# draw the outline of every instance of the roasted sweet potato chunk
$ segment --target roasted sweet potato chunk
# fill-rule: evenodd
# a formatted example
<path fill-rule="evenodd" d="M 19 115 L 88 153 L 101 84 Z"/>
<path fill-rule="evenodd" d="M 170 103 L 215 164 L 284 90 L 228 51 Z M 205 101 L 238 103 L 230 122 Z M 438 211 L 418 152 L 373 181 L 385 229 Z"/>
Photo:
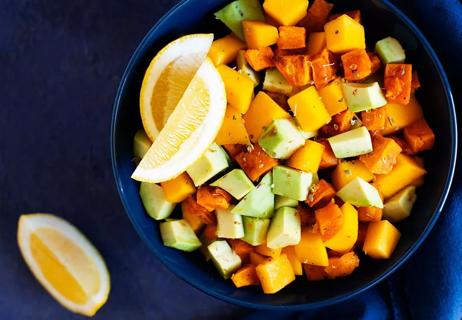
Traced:
<path fill-rule="evenodd" d="M 333 257 L 329 258 L 329 266 L 325 267 L 324 270 L 325 273 L 329 279 L 334 279 L 340 277 L 344 277 L 350 275 L 359 265 L 360 260 L 356 253 L 352 252 L 348 252 L 340 257 Z"/>
<path fill-rule="evenodd" d="M 289 26 L 280 26 L 279 29 L 279 38 L 277 44 L 278 48 L 283 49 L 296 49 L 305 48 L 306 44 L 306 33 L 305 28 L 301 27 Z"/>
<path fill-rule="evenodd" d="M 235 159 L 244 171 L 252 181 L 257 181 L 261 176 L 269 171 L 278 164 L 278 161 L 272 158 L 267 154 L 264 151 L 258 144 L 254 144 L 245 151 L 237 155 Z"/>
<path fill-rule="evenodd" d="M 234 252 L 240 257 L 242 261 L 247 262 L 249 259 L 249 255 L 253 250 L 253 246 L 239 239 L 228 239 L 228 241 Z"/>
<path fill-rule="evenodd" d="M 317 141 L 325 146 L 321 161 L 319 168 L 323 169 L 335 166 L 338 164 L 338 160 L 335 156 L 329 143 L 327 140 L 319 140 L 321 141 Z"/>
<path fill-rule="evenodd" d="M 306 202 L 311 208 L 317 205 L 322 206 L 327 204 L 335 196 L 336 192 L 332 185 L 322 178 L 318 183 L 314 184 L 310 187 L 310 191 L 307 197 Z"/>
<path fill-rule="evenodd" d="M 424 119 L 421 119 L 404 128 L 403 134 L 406 141 L 413 153 L 417 153 L 426 150 L 432 149 L 435 141 L 435 136 L 432 130 Z"/>
<path fill-rule="evenodd" d="M 197 215 L 204 224 L 216 224 L 216 217 L 215 213 L 213 213 L 197 203 L 196 199 L 192 196 L 188 196 L 181 204 L 182 209 L 183 211 L 187 211 L 192 215 Z"/>
<path fill-rule="evenodd" d="M 368 111 L 365 111 L 361 112 L 361 120 L 364 126 L 370 131 L 372 131 L 379 132 L 385 128 L 385 124 L 387 115 L 386 113 L 386 109 L 385 107 L 382 107 Z"/>
<path fill-rule="evenodd" d="M 344 222 L 344 215 L 342 210 L 334 203 L 330 203 L 322 208 L 316 210 L 315 212 L 316 222 L 320 232 L 322 240 L 325 241 L 329 239 L 335 235 L 339 231 L 342 226 Z"/>
<path fill-rule="evenodd" d="M 255 49 L 250 49 L 246 50 L 244 56 L 246 60 L 255 71 L 260 71 L 274 66 L 273 60 L 274 54 L 270 47 L 265 47 L 261 48 Z"/>
<path fill-rule="evenodd" d="M 313 79 L 315 85 L 317 89 L 320 89 L 327 85 L 330 81 L 334 80 L 336 76 L 337 65 L 335 60 L 333 56 L 327 49 L 323 49 L 320 53 L 312 57 L 311 62 L 312 67 Z"/>
<path fill-rule="evenodd" d="M 358 209 L 358 220 L 362 222 L 373 222 L 380 221 L 382 218 L 382 209 L 375 207 L 361 207 L 359 208 Z"/>
<path fill-rule="evenodd" d="M 344 72 L 344 76 L 346 80 L 353 81 L 358 81 L 363 79 L 369 76 L 372 72 L 372 63 L 365 49 L 356 49 L 346 53 L 341 56 Z"/>
<path fill-rule="evenodd" d="M 300 21 L 298 25 L 305 27 L 308 32 L 316 32 L 323 31 L 324 25 L 327 21 L 327 19 L 334 5 L 324 0 L 314 0 L 313 4 L 312 4 L 308 10 L 307 16 Z"/>
<path fill-rule="evenodd" d="M 375 174 L 385 174 L 390 173 L 396 163 L 398 155 L 401 153 L 402 149 L 393 139 L 375 135 L 372 141 L 373 147 L 373 151 L 367 154 L 359 156 L 359 160 L 369 169 L 369 171 Z"/>
<path fill-rule="evenodd" d="M 208 210 L 208 211 L 212 211 L 216 209 L 227 209 L 231 202 L 232 196 L 224 190 L 217 187 L 205 186 L 201 186 L 198 190 L 196 195 L 197 199 L 197 203 Z"/>
<path fill-rule="evenodd" d="M 387 64 L 385 68 L 385 78 L 384 82 L 386 91 L 385 95 L 388 101 L 392 103 L 408 104 L 410 100 L 412 83 L 412 64 Z"/>
<path fill-rule="evenodd" d="M 280 72 L 291 85 L 298 86 L 304 86 L 310 83 L 311 78 L 310 75 L 310 67 L 311 63 L 308 55 L 275 55 L 274 62 L 277 68 Z"/>

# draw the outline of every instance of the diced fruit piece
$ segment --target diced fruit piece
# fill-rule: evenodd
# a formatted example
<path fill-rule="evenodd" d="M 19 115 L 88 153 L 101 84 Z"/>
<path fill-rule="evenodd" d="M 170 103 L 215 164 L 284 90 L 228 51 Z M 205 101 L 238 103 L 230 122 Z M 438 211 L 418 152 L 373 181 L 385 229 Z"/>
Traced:
<path fill-rule="evenodd" d="M 244 232 L 244 237 L 241 239 L 251 245 L 255 246 L 263 244 L 266 240 L 267 231 L 270 224 L 270 219 L 262 219 L 243 216 Z"/>
<path fill-rule="evenodd" d="M 141 159 L 142 159 L 149 149 L 152 144 L 151 140 L 149 138 L 144 131 L 145 130 L 139 129 L 136 133 L 134 137 L 133 144 L 133 153 L 136 158 Z"/>
<path fill-rule="evenodd" d="M 249 244 L 240 239 L 227 239 L 227 240 L 231 247 L 234 253 L 236 253 L 241 259 L 242 263 L 247 263 L 249 260 L 250 253 L 253 252 L 254 248 Z"/>
<path fill-rule="evenodd" d="M 249 256 L 250 262 L 252 265 L 257 266 L 265 262 L 270 259 L 267 257 L 262 255 L 255 252 L 251 252 Z"/>
<path fill-rule="evenodd" d="M 267 247 L 274 249 L 283 248 L 292 245 L 296 245 L 300 241 L 301 229 L 300 218 L 297 213 L 296 209 L 288 207 L 282 207 L 277 210 L 272 218 L 270 227 L 267 234 Z"/>
<path fill-rule="evenodd" d="M 241 23 L 245 20 L 257 20 L 264 21 L 265 19 L 261 6 L 258 0 L 238 0 L 231 3 L 225 7 L 215 13 L 215 17 L 219 20 L 223 22 L 230 30 L 242 40 L 244 39 L 243 29 Z"/>
<path fill-rule="evenodd" d="M 319 182 L 313 183 L 309 190 L 309 193 L 305 202 L 311 207 L 324 205 L 331 201 L 331 199 L 336 195 L 335 189 L 328 182 L 323 179 L 322 178 Z"/>
<path fill-rule="evenodd" d="M 298 206 L 298 200 L 292 199 L 291 198 L 279 195 L 276 195 L 275 198 L 275 209 L 278 209 L 282 207 L 292 207 L 294 208 Z"/>
<path fill-rule="evenodd" d="M 411 95 L 410 102 L 406 105 L 390 103 L 385 106 L 386 111 L 386 115 L 385 128 L 382 133 L 383 135 L 387 135 L 398 131 L 418 120 L 423 118 L 423 112 L 421 107 L 419 103 L 416 99 L 414 95 Z"/>
<path fill-rule="evenodd" d="M 288 160 L 287 165 L 293 168 L 308 172 L 316 173 L 318 171 L 324 150 L 324 146 L 321 144 L 311 140 L 307 140 L 304 146 L 298 149 Z"/>
<path fill-rule="evenodd" d="M 271 190 L 272 180 L 272 174 L 268 172 L 263 178 L 258 186 L 250 191 L 237 205 L 233 208 L 232 213 L 239 214 L 245 216 L 260 218 L 268 218 L 273 215 L 274 207 L 274 195 Z"/>
<path fill-rule="evenodd" d="M 304 201 L 308 195 L 309 187 L 311 186 L 313 177 L 312 173 L 305 172 L 296 170 L 283 166 L 276 166 L 273 170 L 273 193 L 277 195 L 285 196 L 299 201 Z"/>
<path fill-rule="evenodd" d="M 392 222 L 397 222 L 402 220 L 410 216 L 412 208 L 416 200 L 415 186 L 409 186 L 396 194 L 385 203 L 383 211 L 383 217 L 388 220 Z"/>
<path fill-rule="evenodd" d="M 385 175 L 377 175 L 374 185 L 383 196 L 386 199 L 392 196 L 400 190 L 404 188 L 412 183 L 417 179 L 425 175 L 426 173 L 425 169 L 420 165 L 412 158 L 404 154 L 400 154 L 397 158 L 397 162 L 392 171 Z"/>
<path fill-rule="evenodd" d="M 290 95 L 293 90 L 293 86 L 288 83 L 285 77 L 281 74 L 277 68 L 274 68 L 266 70 L 264 83 L 263 84 L 263 89 L 267 91 L 284 94 L 285 95 Z"/>
<path fill-rule="evenodd" d="M 197 203 L 205 208 L 209 211 L 212 211 L 216 209 L 226 209 L 230 206 L 231 200 L 231 195 L 224 190 L 217 187 L 208 186 L 202 185 L 198 190 L 196 195 L 197 199 Z"/>
<path fill-rule="evenodd" d="M 325 267 L 320 266 L 316 266 L 308 264 L 303 264 L 303 268 L 305 273 L 305 275 L 308 281 L 318 281 L 326 279 L 327 276 L 324 271 Z"/>
<path fill-rule="evenodd" d="M 327 137 L 330 137 L 334 135 L 348 131 L 352 128 L 352 124 L 356 119 L 356 114 L 348 109 L 333 116 L 331 122 L 321 128 L 321 133 Z"/>
<path fill-rule="evenodd" d="M 249 64 L 245 58 L 245 50 L 240 50 L 237 56 L 236 61 L 238 72 L 242 74 L 247 76 L 253 83 L 255 88 L 260 82 L 260 75 L 254 70 L 252 68 Z"/>
<path fill-rule="evenodd" d="M 416 70 L 413 70 L 412 76 L 411 89 L 411 93 L 413 93 L 422 86 L 421 85 L 421 84 Z"/>
<path fill-rule="evenodd" d="M 429 150 L 433 148 L 434 143 L 435 139 L 435 136 L 432 130 L 424 119 L 421 119 L 404 128 L 404 137 L 410 148 L 412 152 L 417 153 L 425 150 Z"/>
<path fill-rule="evenodd" d="M 258 141 L 259 138 L 265 127 L 269 126 L 273 120 L 282 119 L 287 119 L 291 116 L 275 102 L 264 92 L 260 91 L 253 100 L 246 114 L 244 115 L 245 125 L 250 136 L 251 141 L 254 142 Z"/>
<path fill-rule="evenodd" d="M 232 145 L 224 145 L 222 146 L 226 151 L 231 158 L 233 159 L 240 153 L 245 151 L 246 150 L 246 146 L 244 145 L 230 144 Z"/>
<path fill-rule="evenodd" d="M 337 69 L 336 62 L 332 54 L 326 49 L 324 49 L 319 53 L 311 58 L 311 63 L 312 73 L 313 79 L 315 86 L 318 90 L 324 87 L 331 81 L 336 78 L 336 71 Z"/>
<path fill-rule="evenodd" d="M 231 275 L 235 271 L 241 266 L 241 260 L 239 256 L 235 253 L 232 250 L 228 243 L 224 240 L 217 240 L 208 245 L 207 249 L 215 266 L 223 277 L 223 278 L 228 279 Z"/>
<path fill-rule="evenodd" d="M 297 207 L 297 211 L 300 216 L 301 224 L 303 228 L 308 227 L 314 227 L 314 226 L 316 222 L 314 211 L 312 208 L 307 207 L 302 204 L 301 204 Z"/>
<path fill-rule="evenodd" d="M 317 129 L 316 131 L 306 131 L 300 130 L 300 132 L 303 138 L 306 140 L 316 137 L 317 137 L 318 133 Z"/>
<path fill-rule="evenodd" d="M 326 41 L 325 32 L 313 32 L 309 34 L 308 39 L 307 51 L 308 55 L 313 55 L 317 54 L 323 50 L 326 46 Z"/>
<path fill-rule="evenodd" d="M 311 67 L 311 63 L 308 55 L 275 55 L 274 62 L 276 67 L 279 71 L 284 77 L 290 85 L 297 86 L 304 86 L 309 84 L 311 79 L 310 74 Z"/>
<path fill-rule="evenodd" d="M 299 148 L 304 145 L 305 141 L 297 128 L 292 121 L 285 119 L 275 119 L 262 133 L 258 142 L 265 152 L 269 154 L 271 157 L 279 159 L 287 159 Z"/>
<path fill-rule="evenodd" d="M 381 220 L 382 218 L 383 213 L 383 209 L 374 207 L 359 207 L 358 210 L 358 218 L 360 222 L 376 222 Z M 386 205 L 385 203 L 384 208 Z"/>
<path fill-rule="evenodd" d="M 306 44 L 306 33 L 305 28 L 301 27 L 289 26 L 280 26 L 279 29 L 279 38 L 277 42 L 278 48 L 283 49 L 296 49 L 305 48 Z"/>
<path fill-rule="evenodd" d="M 335 203 L 330 203 L 325 206 L 315 211 L 316 223 L 318 228 L 321 235 L 321 240 L 325 241 L 331 238 L 336 234 L 337 234 L 342 227 L 344 222 L 344 215 L 342 211 Z"/>
<path fill-rule="evenodd" d="M 173 203 L 178 203 L 182 201 L 192 194 L 196 191 L 193 182 L 187 173 L 183 173 L 172 180 L 167 181 L 160 183 L 164 191 L 166 200 Z"/>
<path fill-rule="evenodd" d="M 298 123 L 299 123 L 303 131 L 313 131 L 317 130 L 329 122 L 331 118 L 324 105 L 317 91 L 313 85 L 291 97 L 288 101 L 290 107 L 293 112 Z"/>
<path fill-rule="evenodd" d="M 358 225 L 358 235 L 357 240 L 354 247 L 356 249 L 360 249 L 363 247 L 365 239 L 367 233 L 367 229 L 369 224 L 369 222 L 362 222 L 360 221 Z M 359 217 L 359 212 L 358 214 L 358 219 Z"/>
<path fill-rule="evenodd" d="M 341 112 L 347 109 L 348 107 L 344 98 L 340 80 L 334 80 L 326 86 L 322 88 L 318 91 L 321 98 L 328 113 L 332 116 Z"/>
<path fill-rule="evenodd" d="M 372 52 L 368 52 L 369 59 L 371 60 L 371 73 L 373 74 L 381 68 L 382 64 L 379 58 L 376 54 Z"/>
<path fill-rule="evenodd" d="M 236 287 L 239 288 L 246 286 L 253 285 L 257 285 L 261 284 L 257 276 L 255 266 L 251 265 L 247 265 L 242 267 L 234 273 L 231 277 L 231 279 Z"/>
<path fill-rule="evenodd" d="M 398 40 L 392 37 L 388 37 L 383 39 L 376 42 L 375 46 L 375 50 L 384 64 L 400 63 L 404 62 L 406 57 L 405 52 Z"/>
<path fill-rule="evenodd" d="M 247 45 L 251 49 L 256 49 L 270 46 L 277 43 L 278 37 L 278 30 L 277 28 L 266 23 L 261 21 L 253 21 L 247 20 L 242 22 L 242 24 L 244 35 Z"/>
<path fill-rule="evenodd" d="M 264 11 L 272 18 L 281 25 L 288 26 L 294 25 L 306 16 L 308 7 L 308 0 L 291 0 L 290 3 L 283 0 L 265 0 L 263 4 Z"/>
<path fill-rule="evenodd" d="M 156 220 L 161 220 L 167 218 L 173 211 L 175 207 L 175 203 L 170 202 L 166 198 L 163 188 L 159 185 L 145 182 L 142 182 L 140 186 L 140 196 L 143 204 L 147 212 L 150 217 Z"/>
<path fill-rule="evenodd" d="M 333 20 L 339 17 L 343 14 L 345 14 L 349 16 L 353 19 L 359 23 L 361 23 L 361 11 L 359 10 L 352 10 L 344 13 L 341 13 L 333 14 L 328 17 L 329 21 Z"/>
<path fill-rule="evenodd" d="M 270 68 L 274 66 L 273 60 L 274 54 L 270 47 L 263 47 L 258 49 L 250 49 L 246 50 L 245 54 L 245 58 L 250 65 L 255 71 L 259 71 Z"/>
<path fill-rule="evenodd" d="M 224 170 L 229 166 L 228 162 L 228 158 L 226 153 L 221 147 L 214 143 L 208 149 L 200 158 L 187 169 L 188 174 L 191 178 L 196 186 L 200 186 L 212 178 L 216 175 Z"/>
<path fill-rule="evenodd" d="M 261 176 L 269 171 L 279 163 L 274 159 L 264 152 L 262 148 L 257 144 L 251 146 L 249 151 L 244 151 L 237 155 L 235 159 L 247 175 L 252 181 L 257 181 Z"/>
<path fill-rule="evenodd" d="M 349 252 L 339 257 L 333 257 L 329 258 L 329 265 L 323 270 L 329 279 L 334 279 L 340 277 L 344 277 L 350 275 L 359 265 L 360 261 L 358 257 L 355 252 Z"/>
<path fill-rule="evenodd" d="M 328 138 L 330 145 L 336 157 L 340 159 L 345 158 L 353 157 L 371 152 L 373 150 L 371 138 L 368 129 L 364 127 L 360 127 L 355 129 L 342 133 L 332 137 Z"/>
<path fill-rule="evenodd" d="M 245 125 L 244 121 L 240 112 L 234 108 L 228 106 L 225 115 L 222 125 L 216 137 L 215 142 L 220 145 L 229 144 L 249 144 L 250 142 L 248 134 Z"/>
<path fill-rule="evenodd" d="M 323 169 L 338 165 L 338 160 L 335 156 L 329 142 L 326 140 L 319 140 L 318 142 L 324 145 L 324 150 L 321 161 L 320 165 L 320 169 Z"/>
<path fill-rule="evenodd" d="M 326 241 L 324 243 L 325 246 L 330 249 L 341 253 L 346 252 L 352 249 L 357 240 L 358 232 L 358 214 L 355 208 L 349 203 L 345 203 L 341 208 L 343 215 L 343 223 L 341 227 L 336 234 Z"/>
<path fill-rule="evenodd" d="M 216 217 L 214 213 L 208 210 L 197 203 L 196 199 L 192 196 L 188 196 L 181 204 L 183 215 L 188 216 L 195 216 L 199 218 L 203 223 L 208 225 L 211 224 L 216 224 Z"/>
<path fill-rule="evenodd" d="M 321 266 L 328 266 L 328 257 L 326 249 L 319 233 L 313 232 L 310 227 L 307 227 L 302 230 L 300 243 L 296 245 L 295 244 L 294 248 L 296 255 L 300 262 L 312 265 Z"/>
<path fill-rule="evenodd" d="M 222 64 L 228 64 L 235 60 L 236 56 L 237 56 L 238 52 L 246 47 L 245 43 L 244 43 L 232 34 L 216 40 L 212 42 L 208 55 L 212 61 L 216 66 Z"/>
<path fill-rule="evenodd" d="M 401 235 L 398 229 L 391 224 L 388 220 L 383 220 L 378 222 L 371 222 L 368 227 L 363 247 L 363 250 L 365 254 L 370 256 L 375 259 L 388 259 L 391 255 L 396 247 Z"/>
<path fill-rule="evenodd" d="M 372 63 L 365 49 L 356 49 L 346 53 L 341 56 L 344 72 L 344 76 L 346 80 L 353 81 L 358 81 L 364 79 L 372 73 Z"/>
<path fill-rule="evenodd" d="M 165 246 L 174 248 L 180 250 L 189 252 L 197 249 L 201 246 L 201 242 L 199 240 L 191 227 L 186 220 L 172 220 L 160 223 L 160 231 L 163 242 Z"/>
<path fill-rule="evenodd" d="M 357 177 L 361 177 L 363 179 L 368 182 L 372 181 L 374 179 L 374 175 L 367 169 L 363 163 L 357 160 L 350 161 L 341 161 L 333 172 L 331 178 L 336 190 L 339 190 L 348 183 L 353 180 Z"/>
<path fill-rule="evenodd" d="M 228 192 L 235 198 L 238 200 L 240 200 L 254 188 L 253 184 L 244 172 L 243 170 L 239 169 L 234 169 L 211 184 L 211 186 L 215 186 L 220 188 Z"/>
<path fill-rule="evenodd" d="M 346 100 L 348 106 L 351 111 L 356 112 L 375 109 L 383 106 L 387 104 L 387 101 L 383 95 L 380 86 L 378 82 L 372 83 L 343 83 L 342 86 L 344 96 Z"/>
<path fill-rule="evenodd" d="M 331 3 L 324 0 L 314 0 L 312 4 L 308 10 L 307 16 L 301 21 L 300 20 L 300 25 L 305 26 L 309 32 L 322 31 L 330 12 L 334 5 Z"/>
<path fill-rule="evenodd" d="M 216 210 L 217 222 L 217 235 L 219 238 L 236 239 L 241 239 L 244 235 L 244 231 L 242 219 L 242 216 L 238 214 L 232 213 L 233 206 L 228 209 L 230 210 L 218 209 Z"/>
<path fill-rule="evenodd" d="M 205 224 L 202 220 L 200 215 L 196 214 L 196 212 L 187 209 L 185 210 L 186 207 L 183 204 L 187 202 L 187 200 L 186 200 L 182 202 L 182 218 L 186 221 L 188 222 L 188 223 L 196 234 L 203 228 Z"/>
<path fill-rule="evenodd" d="M 412 83 L 412 64 L 387 64 L 385 67 L 385 75 L 384 84 L 386 91 L 385 96 L 389 102 L 394 103 L 408 104 L 410 100 Z"/>
<path fill-rule="evenodd" d="M 383 130 L 385 127 L 387 114 L 386 116 L 386 106 L 378 108 L 371 110 L 361 112 L 361 120 L 364 126 L 370 131 L 375 131 L 379 132 Z"/>
<path fill-rule="evenodd" d="M 302 267 L 302 263 L 300 262 L 296 256 L 295 251 L 293 246 L 289 246 L 282 249 L 282 254 L 285 254 L 290 262 L 294 273 L 296 275 L 302 275 L 303 273 Z"/>
<path fill-rule="evenodd" d="M 326 43 L 329 50 L 334 53 L 341 53 L 355 49 L 364 49 L 366 48 L 364 27 L 359 23 L 347 15 L 345 14 L 329 22 L 324 25 L 324 30 L 326 34 Z"/>
<path fill-rule="evenodd" d="M 359 156 L 359 160 L 374 174 L 386 174 L 390 172 L 393 168 L 396 163 L 397 156 L 401 153 L 402 149 L 393 139 L 387 138 L 377 135 L 373 139 L 373 151 L 367 154 Z"/>
<path fill-rule="evenodd" d="M 246 76 L 241 74 L 237 71 L 232 69 L 225 65 L 221 65 L 216 68 L 224 81 L 226 93 L 228 104 L 241 113 L 245 113 L 249 107 L 253 93 L 254 87 L 253 82 Z"/>
<path fill-rule="evenodd" d="M 372 185 L 367 182 L 363 179 L 358 177 L 351 181 L 343 187 L 337 192 L 337 196 L 344 201 L 359 207 L 363 207 L 372 206 L 380 208 L 383 208 L 383 203 L 379 193 L 377 189 Z"/>
<path fill-rule="evenodd" d="M 290 283 L 295 280 L 295 276 L 290 262 L 286 255 L 282 253 L 278 258 L 272 259 L 261 264 L 256 267 L 256 271 L 264 292 L 266 294 L 271 294 L 277 292 L 286 286 Z"/>
<path fill-rule="evenodd" d="M 281 255 L 282 249 L 280 248 L 273 249 L 268 247 L 266 244 L 260 244 L 262 245 L 257 246 L 255 250 L 258 253 L 265 256 L 273 258 L 277 258 Z"/>

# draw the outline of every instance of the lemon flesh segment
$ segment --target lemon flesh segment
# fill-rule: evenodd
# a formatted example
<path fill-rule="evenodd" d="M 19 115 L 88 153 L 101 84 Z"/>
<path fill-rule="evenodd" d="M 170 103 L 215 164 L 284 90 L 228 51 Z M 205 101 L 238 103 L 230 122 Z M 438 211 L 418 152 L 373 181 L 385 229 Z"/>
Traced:
<path fill-rule="evenodd" d="M 71 311 L 89 316 L 94 315 L 99 308 L 106 302 L 110 289 L 110 283 L 109 274 L 104 262 L 99 253 L 87 239 L 73 226 L 61 218 L 48 214 L 30 214 L 20 216 L 18 227 L 18 243 L 24 259 L 34 275 L 50 294 L 65 307 Z"/>
<path fill-rule="evenodd" d="M 151 62 L 144 76 L 140 93 L 140 110 L 143 126 L 147 134 L 152 141 L 156 138 L 179 102 L 192 79 L 199 68 L 205 60 L 213 40 L 213 34 L 192 34 L 180 38 L 172 42 L 162 49 L 154 58 Z"/>
<path fill-rule="evenodd" d="M 197 72 L 162 130 L 136 169 L 132 176 L 134 180 L 156 183 L 166 181 L 174 178 L 183 172 L 202 155 L 214 140 L 222 124 L 226 108 L 226 96 L 224 84 L 217 70 L 209 58 L 207 58 Z"/>

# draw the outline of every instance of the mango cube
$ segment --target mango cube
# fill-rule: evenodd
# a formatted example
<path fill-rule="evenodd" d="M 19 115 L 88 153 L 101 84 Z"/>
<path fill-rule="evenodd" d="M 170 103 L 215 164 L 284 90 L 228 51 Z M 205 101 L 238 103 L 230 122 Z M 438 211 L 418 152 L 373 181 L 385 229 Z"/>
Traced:
<path fill-rule="evenodd" d="M 345 203 L 341 208 L 344 218 L 343 224 L 339 231 L 331 238 L 324 242 L 324 245 L 328 248 L 337 252 L 342 253 L 347 252 L 352 249 L 357 240 L 358 232 L 358 214 L 356 209 L 349 203 Z"/>
<path fill-rule="evenodd" d="M 229 165 L 228 161 L 228 157 L 226 153 L 221 147 L 214 143 L 207 150 L 203 155 L 186 170 L 188 174 L 194 182 L 195 186 L 199 186 L 203 184 L 212 178 L 219 173 L 226 169 Z"/>
<path fill-rule="evenodd" d="M 284 248 L 283 247 L 282 253 L 286 255 L 290 262 L 292 266 L 293 271 L 295 275 L 302 275 L 303 273 L 302 263 L 299 261 L 295 254 L 295 251 L 293 246 L 289 246 Z"/>
<path fill-rule="evenodd" d="M 265 0 L 263 4 L 263 8 L 265 12 L 279 24 L 285 26 L 291 26 L 297 24 L 301 20 L 307 15 L 308 4 L 308 0 L 293 0 L 289 1 L 281 0 Z"/>
<path fill-rule="evenodd" d="M 364 243 L 363 248 L 364 253 L 376 259 L 388 259 L 393 252 L 401 236 L 401 234 L 398 229 L 391 224 L 388 220 L 384 220 L 377 222 L 371 222 L 368 227 Z"/>
<path fill-rule="evenodd" d="M 325 32 L 313 32 L 308 35 L 307 53 L 309 55 L 314 55 L 320 53 L 326 46 L 326 39 Z"/>
<path fill-rule="evenodd" d="M 245 43 L 244 43 L 232 34 L 230 34 L 213 42 L 209 51 L 208 55 L 212 61 L 216 66 L 222 64 L 228 64 L 235 60 L 236 56 L 237 56 L 238 52 L 246 47 Z"/>
<path fill-rule="evenodd" d="M 317 142 L 311 140 L 307 140 L 304 146 L 298 149 L 289 159 L 287 163 L 288 166 L 297 169 L 308 172 L 316 173 L 319 168 L 325 146 Z"/>
<path fill-rule="evenodd" d="M 296 94 L 288 99 L 288 103 L 295 116 L 296 119 L 303 131 L 315 131 L 319 129 L 330 121 L 331 117 L 328 112 L 317 91 L 314 86 L 312 86 Z"/>
<path fill-rule="evenodd" d="M 233 144 L 249 144 L 250 142 L 248 134 L 241 113 L 237 110 L 233 108 L 228 106 L 225 115 L 222 125 L 216 137 L 215 142 L 220 145 Z"/>
<path fill-rule="evenodd" d="M 181 174 L 181 175 L 171 180 L 163 182 L 161 184 L 163 190 L 167 201 L 174 203 L 178 203 L 186 199 L 189 195 L 194 194 L 196 190 L 194 185 L 191 179 L 186 172 Z"/>
<path fill-rule="evenodd" d="M 367 168 L 363 163 L 357 160 L 353 160 L 351 161 L 343 161 L 339 163 L 333 172 L 331 176 L 333 184 L 336 190 L 339 190 L 348 183 L 353 180 L 357 177 L 361 178 L 368 182 L 372 181 L 374 178 L 374 176 Z"/>
<path fill-rule="evenodd" d="M 295 276 L 290 262 L 285 254 L 283 254 L 277 258 L 267 261 L 261 264 L 256 267 L 256 271 L 264 292 L 266 294 L 271 294 L 277 292 L 286 286 L 290 283 L 295 280 Z"/>
<path fill-rule="evenodd" d="M 383 135 L 388 135 L 400 130 L 409 125 L 422 118 L 423 118 L 423 112 L 421 107 L 419 103 L 416 99 L 414 95 L 411 95 L 410 102 L 406 105 L 399 104 L 395 103 L 389 103 L 385 105 L 386 113 L 385 129 L 382 132 Z"/>
<path fill-rule="evenodd" d="M 273 158 L 282 159 L 287 159 L 300 147 L 304 145 L 305 141 L 297 128 L 293 122 L 287 119 L 277 119 L 272 122 L 263 132 L 260 137 L 258 142 L 265 152 Z"/>
<path fill-rule="evenodd" d="M 221 76 L 224 82 L 228 102 L 230 106 L 234 108 L 242 114 L 246 112 L 249 107 L 252 98 L 254 87 L 253 82 L 247 76 L 242 74 L 235 70 L 225 65 L 219 65 L 217 69 Z"/>
<path fill-rule="evenodd" d="M 299 261 L 302 263 L 319 266 L 328 266 L 328 257 L 326 247 L 325 247 L 320 234 L 311 230 L 311 228 L 304 228 L 301 234 L 301 238 L 300 243 L 294 246 L 295 253 Z"/>
<path fill-rule="evenodd" d="M 273 258 L 277 258 L 281 255 L 282 249 L 280 248 L 270 248 L 265 244 L 261 244 L 255 248 L 255 252 L 264 256 L 270 257 Z"/>
<path fill-rule="evenodd" d="M 332 116 L 341 112 L 348 108 L 346 101 L 344 97 L 340 81 L 338 79 L 333 81 L 326 86 L 322 88 L 318 91 L 321 98 L 329 114 Z"/>
<path fill-rule="evenodd" d="M 337 18 L 325 24 L 324 29 L 326 36 L 326 42 L 328 50 L 334 53 L 343 53 L 355 49 L 364 49 L 366 48 L 364 27 L 359 23 L 347 15 L 343 14 Z"/>
<path fill-rule="evenodd" d="M 279 36 L 277 28 L 264 22 L 260 21 L 253 21 L 247 20 L 242 22 L 243 30 L 246 42 L 249 49 L 257 49 L 265 47 L 269 47 L 277 42 Z"/>

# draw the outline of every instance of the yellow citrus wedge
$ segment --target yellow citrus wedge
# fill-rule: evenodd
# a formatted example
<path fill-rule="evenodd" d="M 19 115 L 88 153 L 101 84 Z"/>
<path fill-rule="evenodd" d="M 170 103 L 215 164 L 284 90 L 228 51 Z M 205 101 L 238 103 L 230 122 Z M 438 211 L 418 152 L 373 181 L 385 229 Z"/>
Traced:
<path fill-rule="evenodd" d="M 172 42 L 163 48 L 154 58 L 151 62 L 144 76 L 140 93 L 140 110 L 143 126 L 149 138 L 154 141 L 167 121 L 169 117 L 179 102 L 192 79 L 199 68 L 204 61 L 207 55 L 213 40 L 213 34 L 192 34 L 180 38 Z"/>
<path fill-rule="evenodd" d="M 56 216 L 49 214 L 29 214 L 20 216 L 17 235 L 19 247 L 25 261 L 36 278 L 55 299 L 65 307 L 71 311 L 91 317 L 106 301 L 110 290 L 110 280 L 108 271 L 102 258 L 96 249 L 82 233 L 68 222 Z"/>
<path fill-rule="evenodd" d="M 138 166 L 132 176 L 134 180 L 157 183 L 173 179 L 182 173 L 202 155 L 214 140 L 223 122 L 227 104 L 224 84 L 222 78 L 209 58 L 206 59 L 193 78 L 167 122 Z"/>

